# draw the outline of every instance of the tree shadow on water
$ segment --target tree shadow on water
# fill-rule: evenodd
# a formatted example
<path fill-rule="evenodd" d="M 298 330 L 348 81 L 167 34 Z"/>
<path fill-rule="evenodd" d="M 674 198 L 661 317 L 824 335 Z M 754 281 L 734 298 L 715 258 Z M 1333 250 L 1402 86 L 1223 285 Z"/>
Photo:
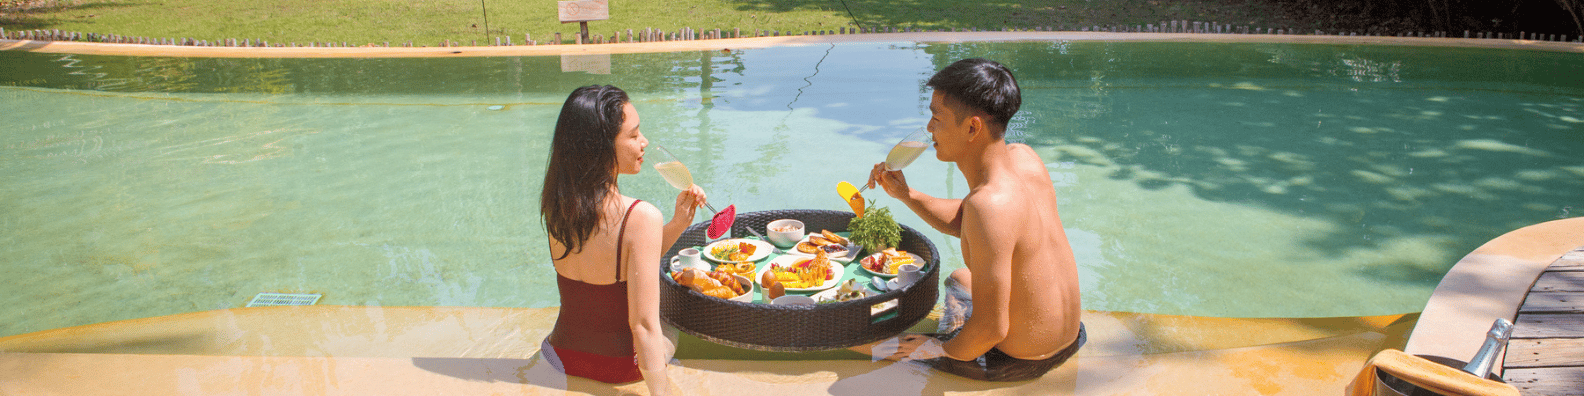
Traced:
<path fill-rule="evenodd" d="M 1329 259 L 1376 251 L 1427 257 L 1436 263 L 1380 262 L 1355 269 L 1356 275 L 1388 282 L 1433 286 L 1459 257 L 1502 233 L 1531 224 L 1577 215 L 1584 202 L 1584 142 L 1576 138 L 1584 126 L 1584 83 L 1555 81 L 1555 73 L 1584 70 L 1579 61 L 1547 55 L 1516 59 L 1509 53 L 1472 49 L 1437 51 L 1371 47 L 1328 48 L 1318 51 L 1290 45 L 1057 43 L 1008 48 L 968 43 L 930 47 L 941 65 L 967 56 L 986 56 L 1008 65 L 1025 81 L 1023 116 L 1031 119 L 1021 135 L 1025 143 L 1070 154 L 1061 159 L 1106 168 L 1111 179 L 1128 181 L 1147 191 L 1183 186 L 1205 201 L 1237 204 L 1322 222 L 1328 226 L 1300 242 Z M 1448 65 L 1466 60 L 1484 63 L 1481 69 Z"/>

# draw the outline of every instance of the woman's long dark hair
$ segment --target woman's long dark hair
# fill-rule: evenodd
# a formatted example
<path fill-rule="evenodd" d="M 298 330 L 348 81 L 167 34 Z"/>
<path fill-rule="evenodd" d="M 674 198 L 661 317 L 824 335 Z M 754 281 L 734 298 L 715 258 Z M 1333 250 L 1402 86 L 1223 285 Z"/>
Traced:
<path fill-rule="evenodd" d="M 575 251 L 581 252 L 591 234 L 603 220 L 601 208 L 616 181 L 616 165 L 615 140 L 624 121 L 624 105 L 630 101 L 624 90 L 608 85 L 592 85 L 575 89 L 564 104 L 555 129 L 541 197 L 541 213 L 544 224 L 549 235 L 562 243 L 566 249 L 558 260 Z"/>

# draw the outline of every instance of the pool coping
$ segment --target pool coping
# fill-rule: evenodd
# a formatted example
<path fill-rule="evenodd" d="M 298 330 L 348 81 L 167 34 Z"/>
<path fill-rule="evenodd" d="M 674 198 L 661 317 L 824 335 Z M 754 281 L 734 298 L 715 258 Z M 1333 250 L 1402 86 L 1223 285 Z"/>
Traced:
<path fill-rule="evenodd" d="M 1550 264 L 1574 249 L 1584 245 L 1584 216 L 1535 224 L 1517 229 L 1490 240 L 1461 259 L 1446 274 L 1433 292 L 1403 350 L 1411 354 L 1435 356 L 1465 361 L 1472 357 L 1484 342 L 1486 333 L 1497 318 L 1515 320 L 1517 313 L 1533 284 Z M 1499 357 L 1492 372 L 1500 374 L 1504 359 Z"/>
<path fill-rule="evenodd" d="M 935 42 L 1105 41 L 1110 42 L 1188 42 L 1388 45 L 1508 49 L 1584 53 L 1584 43 L 1499 39 L 1253 34 L 1135 33 L 1029 31 L 1025 32 L 942 32 L 886 33 L 764 37 L 636 43 L 445 47 L 384 47 L 371 44 L 360 47 L 211 47 L 27 40 L 0 40 L 0 51 L 7 50 L 46 53 L 97 55 L 244 58 L 383 58 L 587 55 L 693 51 L 716 51 L 838 43 Z"/>
<path fill-rule="evenodd" d="M 556 373 L 540 363 L 535 353 L 555 320 L 556 308 L 317 306 L 275 306 L 225 309 L 103 323 L 0 338 L 0 373 L 20 373 L 11 377 L 0 376 L 0 385 L 18 394 L 171 394 L 192 393 L 431 394 L 437 392 L 476 394 L 642 394 L 643 382 L 612 386 Z M 850 394 L 877 389 L 916 389 L 918 394 L 1177 394 L 1187 389 L 1206 394 L 1339 394 L 1374 352 L 1399 346 L 1417 314 L 1327 318 L 1218 318 L 1094 311 L 1085 311 L 1084 321 L 1093 335 L 1074 359 L 1037 380 L 1018 383 L 988 383 L 929 373 L 926 367 L 865 359 L 740 360 L 731 353 L 700 351 L 667 369 L 685 394 L 712 394 L 728 388 L 766 395 Z"/>

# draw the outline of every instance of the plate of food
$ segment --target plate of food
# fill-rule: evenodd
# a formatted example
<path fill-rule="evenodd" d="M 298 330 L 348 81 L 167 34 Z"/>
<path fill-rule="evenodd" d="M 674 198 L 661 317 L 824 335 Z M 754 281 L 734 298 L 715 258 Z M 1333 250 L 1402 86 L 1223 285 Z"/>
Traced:
<path fill-rule="evenodd" d="M 754 289 L 752 281 L 743 276 L 720 271 L 707 272 L 694 268 L 687 268 L 671 275 L 673 280 L 682 285 L 707 296 L 748 303 L 752 303 L 752 296 Z"/>
<path fill-rule="evenodd" d="M 764 264 L 754 278 L 762 287 L 767 289 L 772 286 L 766 284 L 768 278 L 773 278 L 775 282 L 779 282 L 785 291 L 816 291 L 828 289 L 837 285 L 845 274 L 845 266 L 825 258 L 794 255 L 782 255 Z M 774 274 L 767 278 L 766 273 Z"/>
<path fill-rule="evenodd" d="M 881 293 L 861 287 L 854 280 L 850 279 L 842 283 L 841 287 L 833 288 L 811 295 L 817 304 L 823 304 L 850 301 L 875 296 Z M 899 305 L 898 299 L 892 299 L 871 306 L 871 315 L 878 315 Z"/>
<path fill-rule="evenodd" d="M 818 233 L 810 233 L 801 240 L 791 249 L 787 249 L 787 254 L 809 257 L 814 256 L 817 251 L 824 251 L 831 260 L 846 263 L 853 261 L 860 248 L 849 239 L 827 230 L 823 230 Z"/>
<path fill-rule="evenodd" d="M 709 244 L 705 247 L 703 256 L 713 261 L 725 263 L 755 262 L 768 257 L 773 250 L 773 246 L 763 241 L 748 239 L 728 239 Z"/>
<path fill-rule="evenodd" d="M 921 267 L 925 264 L 921 257 L 911 253 L 903 251 L 899 251 L 892 248 L 866 257 L 860 260 L 860 267 L 871 274 L 876 276 L 889 278 L 897 275 L 897 267 L 906 264 L 915 264 Z"/>
<path fill-rule="evenodd" d="M 714 271 L 724 272 L 732 275 L 736 275 L 746 277 L 753 277 L 758 272 L 756 263 L 749 261 L 744 262 L 726 263 L 720 263 L 714 267 Z"/>

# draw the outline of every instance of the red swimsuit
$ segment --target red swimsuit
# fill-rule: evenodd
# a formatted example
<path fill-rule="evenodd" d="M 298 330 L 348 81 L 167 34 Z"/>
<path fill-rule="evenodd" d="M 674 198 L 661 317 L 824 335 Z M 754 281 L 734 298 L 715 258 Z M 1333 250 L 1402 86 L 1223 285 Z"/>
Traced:
<path fill-rule="evenodd" d="M 607 285 L 596 285 L 566 278 L 558 273 L 557 278 L 561 304 L 556 324 L 547 341 L 552 347 L 565 374 L 591 379 L 607 383 L 627 383 L 643 380 L 637 364 L 631 329 L 628 323 L 627 281 L 620 281 Z M 635 200 L 624 215 L 618 235 L 617 254 L 617 276 L 620 280 L 621 243 L 627 219 L 633 208 L 641 201 Z"/>

